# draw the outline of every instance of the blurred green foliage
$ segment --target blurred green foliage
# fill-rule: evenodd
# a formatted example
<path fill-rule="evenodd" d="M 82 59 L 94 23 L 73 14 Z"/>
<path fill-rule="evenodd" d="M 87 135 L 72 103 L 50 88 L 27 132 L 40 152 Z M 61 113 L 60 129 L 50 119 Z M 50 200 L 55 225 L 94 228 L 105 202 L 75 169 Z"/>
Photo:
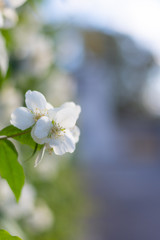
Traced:
<path fill-rule="evenodd" d="M 75 168 L 69 160 L 65 163 L 61 164 L 61 166 L 57 177 L 52 179 L 50 182 L 45 182 L 40 179 L 36 178 L 33 179 L 33 183 L 36 187 L 38 191 L 39 197 L 45 200 L 48 205 L 52 210 L 54 214 L 55 222 L 53 228 L 48 232 L 39 234 L 35 237 L 34 233 L 30 234 L 30 239 L 39 240 L 64 240 L 68 239 L 69 240 L 76 239 L 76 235 L 80 234 L 81 227 L 80 220 L 84 214 L 84 205 L 85 201 L 82 192 L 80 180 L 77 175 L 77 171 L 76 166 Z"/>

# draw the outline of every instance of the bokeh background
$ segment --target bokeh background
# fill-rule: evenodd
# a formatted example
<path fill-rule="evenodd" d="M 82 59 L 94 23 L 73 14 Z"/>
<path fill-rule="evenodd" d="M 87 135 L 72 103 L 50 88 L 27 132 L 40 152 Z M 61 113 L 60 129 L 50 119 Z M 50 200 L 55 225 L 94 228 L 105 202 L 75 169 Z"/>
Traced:
<path fill-rule="evenodd" d="M 144 240 L 160 240 L 160 91 L 160 31 L 159 27 L 160 17 L 160 1 L 156 0 L 104 0 L 28 0 L 18 11 L 19 19 L 18 23 L 14 28 L 1 31 L 6 43 L 6 47 L 9 57 L 9 66 L 6 76 L 0 76 L 0 125 L 1 129 L 9 123 L 10 115 L 15 108 L 24 104 L 24 94 L 28 89 L 41 91 L 54 106 L 58 106 L 66 101 L 74 101 L 82 106 L 82 112 L 78 124 L 81 130 L 81 137 L 74 155 L 68 154 L 61 157 L 47 155 L 37 168 L 33 168 L 34 160 L 26 161 L 30 155 L 30 149 L 25 146 L 16 145 L 20 153 L 20 160 L 25 168 L 26 182 L 19 205 L 17 204 L 5 181 L 0 180 L 0 225 L 11 233 L 19 236 L 26 240 Z"/>

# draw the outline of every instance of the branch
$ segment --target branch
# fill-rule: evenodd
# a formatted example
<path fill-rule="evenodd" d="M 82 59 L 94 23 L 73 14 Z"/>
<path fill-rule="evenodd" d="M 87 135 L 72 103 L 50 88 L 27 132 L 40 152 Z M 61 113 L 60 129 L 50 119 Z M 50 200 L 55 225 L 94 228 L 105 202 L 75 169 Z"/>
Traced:
<path fill-rule="evenodd" d="M 30 132 L 30 130 L 26 130 L 26 131 L 21 132 L 23 133 L 12 134 L 14 135 L 4 136 L 0 137 L 0 140 L 11 138 L 15 138 L 13 137 L 24 135 Z"/>

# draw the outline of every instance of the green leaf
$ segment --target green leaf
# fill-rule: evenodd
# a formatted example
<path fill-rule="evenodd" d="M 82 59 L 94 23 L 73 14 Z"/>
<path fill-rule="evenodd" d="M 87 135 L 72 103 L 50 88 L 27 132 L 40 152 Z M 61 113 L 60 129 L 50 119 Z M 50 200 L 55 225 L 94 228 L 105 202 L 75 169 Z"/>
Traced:
<path fill-rule="evenodd" d="M 17 159 L 18 157 L 18 155 L 13 143 L 8 140 L 1 140 L 0 143 L 0 174 L 2 178 L 6 179 L 9 185 L 15 196 L 17 201 L 18 201 L 21 193 L 22 188 L 24 184 L 24 180 L 25 178 L 22 166 L 20 164 Z"/>
<path fill-rule="evenodd" d="M 0 229 L 0 240 L 23 240 L 21 239 L 20 238 L 15 236 L 11 236 L 7 231 Z"/>
<path fill-rule="evenodd" d="M 23 131 L 17 128 L 12 125 L 11 125 L 7 127 L 6 127 L 0 131 L 0 136 L 7 136 L 12 138 L 20 142 L 20 143 L 28 145 L 34 149 L 36 145 L 36 144 L 32 138 L 31 135 L 31 128 L 24 130 Z"/>

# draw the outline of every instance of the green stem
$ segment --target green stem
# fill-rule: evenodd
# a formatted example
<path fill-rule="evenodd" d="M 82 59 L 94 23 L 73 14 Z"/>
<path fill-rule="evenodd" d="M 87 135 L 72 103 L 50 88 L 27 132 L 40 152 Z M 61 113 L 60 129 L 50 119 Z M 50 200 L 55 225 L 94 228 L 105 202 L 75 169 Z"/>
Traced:
<path fill-rule="evenodd" d="M 15 134 L 7 136 L 0 137 L 0 140 L 11 138 L 15 138 L 13 137 L 24 135 L 30 132 L 30 130 L 25 130 L 27 131 L 24 131 L 20 133 Z"/>

